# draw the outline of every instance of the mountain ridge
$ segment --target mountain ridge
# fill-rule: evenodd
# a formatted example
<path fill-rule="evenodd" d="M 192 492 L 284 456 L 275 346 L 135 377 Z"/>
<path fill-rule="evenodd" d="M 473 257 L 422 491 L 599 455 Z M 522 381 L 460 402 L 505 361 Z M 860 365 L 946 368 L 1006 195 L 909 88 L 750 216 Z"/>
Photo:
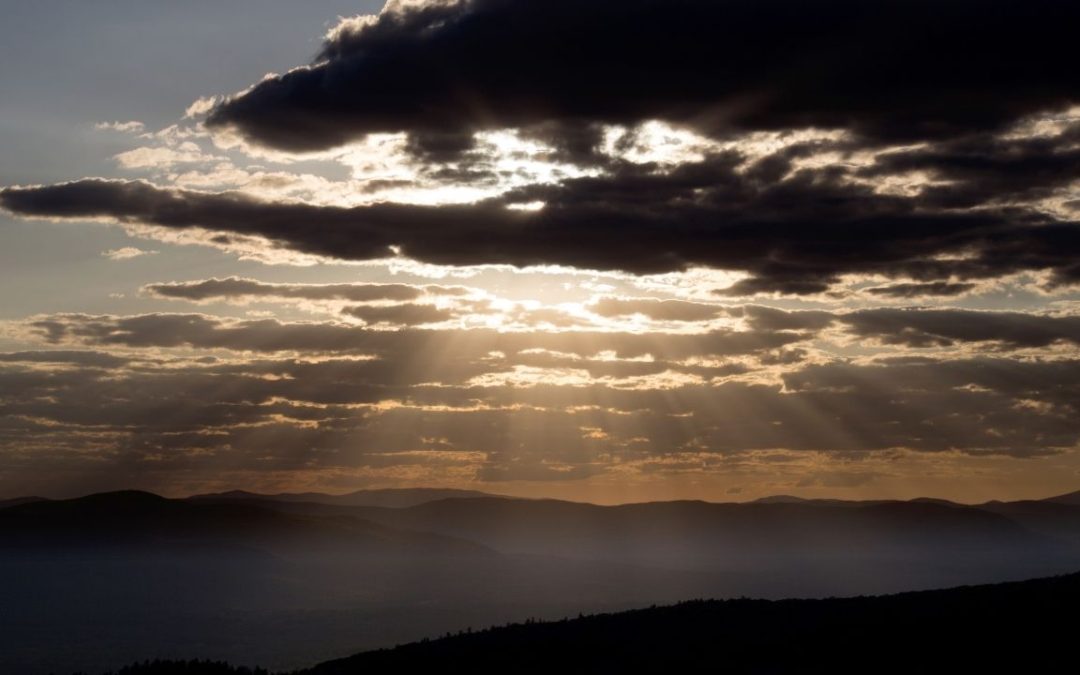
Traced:
<path fill-rule="evenodd" d="M 1080 506 L 1080 490 L 1076 491 L 1041 500 L 1038 501 Z"/>
<path fill-rule="evenodd" d="M 198 494 L 185 498 L 191 501 L 276 501 L 318 503 L 333 505 L 356 506 L 381 506 L 389 508 L 403 508 L 441 499 L 487 497 L 512 498 L 478 491 L 446 488 L 387 488 L 385 489 L 364 489 L 342 494 L 331 494 L 314 492 L 266 494 L 237 490 L 215 493 Z"/>
<path fill-rule="evenodd" d="M 447 551 L 475 554 L 490 553 L 485 547 L 436 534 L 397 531 L 383 525 L 352 517 L 315 518 L 262 507 L 257 504 L 229 502 L 219 503 L 169 499 L 149 492 L 131 490 L 94 494 L 69 500 L 47 500 L 27 502 L 0 510 L 0 550 L 55 545 L 81 546 L 124 545 L 146 546 L 160 542 L 204 545 L 222 542 L 232 545 L 236 543 L 277 554 L 326 549 L 341 553 L 410 555 L 423 552 L 427 545 Z"/>
<path fill-rule="evenodd" d="M 803 497 L 787 494 L 776 494 L 745 501 L 715 501 L 704 499 L 649 500 L 602 504 L 555 498 L 527 498 L 468 489 L 423 487 L 362 489 L 344 493 L 298 492 L 262 493 L 239 489 L 207 493 L 199 493 L 173 499 L 196 501 L 248 501 L 287 502 L 353 506 L 382 506 L 388 508 L 403 508 L 446 499 L 476 499 L 489 498 L 511 500 L 560 502 L 604 507 L 679 502 L 713 504 L 777 504 L 781 503 L 840 506 L 854 505 L 861 506 L 890 503 L 917 503 L 922 502 L 965 507 L 981 507 L 989 505 L 1031 503 L 1053 503 L 1080 506 L 1080 490 L 1042 498 L 1007 500 L 992 500 L 984 502 L 968 503 L 935 497 L 918 497 L 907 499 L 850 499 L 823 497 Z M 113 490 L 71 498 L 51 498 L 31 495 L 0 499 L 0 509 L 38 501 L 67 501 L 100 495 L 132 492 L 160 496 L 155 493 L 143 490 Z"/>

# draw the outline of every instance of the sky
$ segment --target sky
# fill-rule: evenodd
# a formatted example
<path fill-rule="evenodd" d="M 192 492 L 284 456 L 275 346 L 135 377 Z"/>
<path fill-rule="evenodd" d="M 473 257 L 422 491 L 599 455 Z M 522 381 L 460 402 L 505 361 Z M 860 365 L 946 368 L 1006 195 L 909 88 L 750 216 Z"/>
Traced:
<path fill-rule="evenodd" d="M 1048 496 L 1080 488 L 1080 89 L 1073 37 L 1080 6 L 1056 1 L 856 0 L 457 0 L 193 2 L 10 0 L 0 32 L 0 498 L 31 494 L 59 497 L 130 487 L 177 495 L 232 489 L 341 492 L 365 488 L 434 486 L 610 503 L 667 499 L 747 500 L 774 494 L 860 499 L 932 496 L 971 501 Z"/>

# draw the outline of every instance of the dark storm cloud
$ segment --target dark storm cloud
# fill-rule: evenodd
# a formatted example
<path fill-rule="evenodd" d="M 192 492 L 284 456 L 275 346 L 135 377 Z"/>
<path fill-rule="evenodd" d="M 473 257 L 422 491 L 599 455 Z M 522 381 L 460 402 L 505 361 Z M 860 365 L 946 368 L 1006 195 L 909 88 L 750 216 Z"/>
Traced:
<path fill-rule="evenodd" d="M 262 298 L 318 300 L 340 300 L 356 302 L 393 301 L 400 302 L 414 300 L 426 294 L 455 296 L 467 294 L 469 289 L 461 287 L 430 285 L 420 286 L 404 284 L 358 283 L 332 284 L 300 284 L 268 283 L 246 278 L 230 277 L 186 282 L 156 283 L 145 286 L 144 290 L 158 297 L 196 301 Z"/>
<path fill-rule="evenodd" d="M 475 141 L 472 133 L 461 131 L 426 131 L 412 134 L 408 137 L 405 150 L 411 155 L 426 162 L 443 164 L 462 158 L 475 150 Z"/>
<path fill-rule="evenodd" d="M 661 173 L 650 166 L 622 165 L 611 175 L 568 180 L 560 185 L 533 185 L 479 203 L 432 206 L 384 203 L 349 208 L 293 203 L 267 203 L 236 193 L 210 194 L 158 188 L 145 183 L 91 179 L 53 186 L 3 189 L 0 206 L 24 217 L 101 218 L 180 229 L 195 228 L 263 237 L 282 248 L 339 259 L 368 260 L 400 254 L 427 263 L 453 265 L 488 264 L 530 265 L 557 264 L 587 269 L 656 273 L 700 266 L 747 271 L 751 277 L 719 292 L 731 295 L 771 292 L 800 294 L 824 292 L 844 274 L 871 273 L 920 281 L 985 279 L 1027 270 L 1050 270 L 1052 284 L 1075 283 L 1076 254 L 1080 251 L 1080 225 L 1056 220 L 1034 208 L 1005 205 L 958 210 L 923 204 L 918 197 L 881 194 L 871 186 L 850 183 L 845 168 L 798 169 L 776 181 L 783 170 L 758 171 L 760 163 L 746 167 L 744 156 L 729 151 Z M 506 209 L 505 204 L 545 201 L 545 208 L 532 212 Z M 791 170 L 790 159 L 782 156 L 779 163 Z"/>
<path fill-rule="evenodd" d="M 985 134 L 969 136 L 914 148 L 880 153 L 873 165 L 858 172 L 862 176 L 877 177 L 920 170 L 948 184 L 927 187 L 919 197 L 920 203 L 931 207 L 966 208 L 992 203 L 1028 202 L 1053 196 L 1055 192 L 1075 181 L 1080 174 L 1080 122 L 1065 123 L 1058 134 L 1044 136 L 1003 138 Z"/>
<path fill-rule="evenodd" d="M 1077 4 L 1055 0 L 1006 0 L 989 4 L 980 0 L 818 0 L 810 3 L 791 0 L 544 0 L 470 0 L 383 12 L 375 23 L 353 23 L 333 33 L 314 64 L 261 82 L 214 108 L 206 122 L 213 128 L 232 127 L 257 143 L 294 151 L 326 149 L 368 133 L 406 131 L 419 135 L 418 145 L 455 150 L 468 147 L 460 133 L 482 128 L 524 127 L 553 121 L 627 123 L 657 118 L 689 124 L 707 132 L 804 127 L 846 128 L 873 139 L 910 140 L 998 129 L 1023 115 L 1063 106 L 1080 98 L 1080 83 L 1075 76 L 1074 32 L 1080 16 Z"/>

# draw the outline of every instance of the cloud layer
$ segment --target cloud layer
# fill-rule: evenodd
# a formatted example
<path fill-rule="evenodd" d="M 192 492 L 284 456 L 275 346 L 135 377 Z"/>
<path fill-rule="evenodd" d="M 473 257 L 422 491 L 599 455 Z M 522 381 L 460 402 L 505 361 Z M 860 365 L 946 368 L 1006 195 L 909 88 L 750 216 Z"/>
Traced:
<path fill-rule="evenodd" d="M 78 219 L 102 219 L 174 229 L 207 231 L 206 243 L 230 244 L 229 234 L 262 237 L 272 246 L 334 259 L 373 260 L 402 255 L 422 262 L 445 265 L 510 264 L 518 267 L 551 264 L 588 269 L 659 273 L 699 266 L 747 272 L 752 276 L 729 290 L 734 294 L 769 292 L 799 294 L 824 292 L 844 274 L 872 274 L 929 281 L 988 279 L 1027 271 L 1050 272 L 1051 286 L 1071 285 L 1079 279 L 1075 254 L 1080 248 L 1080 223 L 1058 218 L 1023 200 L 1031 189 L 1026 174 L 1012 185 L 1012 196 L 1003 188 L 978 192 L 961 177 L 939 169 L 949 185 L 911 196 L 888 194 L 854 180 L 844 169 L 795 169 L 791 151 L 755 163 L 731 151 L 659 174 L 638 165 L 623 166 L 609 176 L 571 179 L 557 185 L 522 187 L 502 197 L 471 204 L 420 205 L 384 202 L 350 208 L 296 203 L 271 203 L 238 193 L 214 194 L 161 188 L 142 182 L 91 179 L 53 186 L 5 189 L 0 194 L 0 206 L 21 216 Z M 1040 191 L 1071 181 L 1080 162 L 1049 150 Z M 507 204 L 543 202 L 539 211 L 509 210 Z"/>
<path fill-rule="evenodd" d="M 1080 363 L 1075 358 L 1019 359 L 977 349 L 987 338 L 1015 348 L 1045 341 L 1045 326 L 1031 340 L 1017 336 L 1026 319 L 1008 314 L 995 318 L 1014 329 L 991 328 L 954 338 L 947 352 L 910 337 L 910 326 L 945 320 L 942 314 L 910 312 L 903 323 L 891 318 L 893 341 L 875 327 L 874 336 L 903 350 L 888 358 L 857 360 L 809 358 L 805 350 L 777 360 L 778 349 L 809 344 L 837 322 L 865 334 L 866 314 L 836 318 L 807 313 L 772 314 L 753 307 L 742 310 L 758 327 L 696 335 L 521 333 L 403 329 L 389 332 L 327 323 L 287 324 L 275 321 L 225 321 L 197 315 L 57 316 L 33 324 L 58 351 L 17 352 L 0 355 L 0 446 L 15 459 L 8 473 L 59 466 L 87 471 L 100 481 L 112 472 L 140 471 L 162 474 L 240 469 L 250 476 L 294 472 L 307 478 L 341 474 L 429 480 L 447 470 L 459 481 L 643 479 L 665 480 L 692 467 L 705 473 L 739 468 L 761 476 L 804 457 L 832 466 L 915 454 L 1032 459 L 1070 452 L 1080 438 Z M 1058 333 L 1077 341 L 1075 325 L 1062 320 Z"/>
<path fill-rule="evenodd" d="M 230 95 L 209 91 L 162 130 L 131 121 L 97 125 L 108 136 L 115 176 L 0 188 L 0 209 L 60 237 L 79 227 L 114 226 L 88 255 L 57 250 L 62 272 L 39 288 L 9 287 L 30 301 L 66 284 L 74 291 L 5 320 L 0 355 L 0 493 L 10 485 L 61 492 L 139 486 L 181 493 L 240 487 L 276 490 L 499 483 L 499 491 L 614 500 L 845 489 L 867 496 L 953 493 L 960 486 L 1073 485 L 1080 472 L 1080 91 L 1074 56 L 1080 5 L 1056 0 L 544 0 L 391 0 L 379 15 L 341 19 L 313 61 Z M 131 119 L 130 111 L 111 111 L 98 119 Z"/>

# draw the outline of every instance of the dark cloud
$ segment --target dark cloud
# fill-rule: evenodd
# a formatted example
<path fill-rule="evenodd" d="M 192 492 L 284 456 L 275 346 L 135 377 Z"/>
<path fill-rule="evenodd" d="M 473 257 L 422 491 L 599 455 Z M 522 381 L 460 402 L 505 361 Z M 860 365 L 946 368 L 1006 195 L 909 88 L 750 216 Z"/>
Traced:
<path fill-rule="evenodd" d="M 51 350 L 49 351 L 29 351 L 0 353 L 0 362 L 17 363 L 32 363 L 65 364 L 86 367 L 115 368 L 129 364 L 132 359 L 103 352 L 60 350 Z"/>
<path fill-rule="evenodd" d="M 767 265 L 766 269 L 758 271 L 758 275 L 738 281 L 728 287 L 714 290 L 716 295 L 735 297 L 769 294 L 790 295 L 813 295 L 826 293 L 832 285 L 839 280 L 834 272 L 821 270 L 807 270 L 803 273 L 777 265 Z"/>
<path fill-rule="evenodd" d="M 890 151 L 878 155 L 874 164 L 859 171 L 860 176 L 879 177 L 908 172 L 922 172 L 945 184 L 926 186 L 919 196 L 920 203 L 930 207 L 966 208 L 992 203 L 1024 203 L 1053 196 L 1057 191 L 1075 181 L 1080 172 L 1080 122 L 1062 123 L 1061 133 L 1052 135 L 1029 137 L 1000 137 L 982 134 L 907 149 Z"/>
<path fill-rule="evenodd" d="M 463 131 L 426 131 L 411 134 L 407 140 L 406 151 L 415 158 L 431 163 L 446 163 L 462 159 L 476 150 L 476 143 L 472 133 Z"/>
<path fill-rule="evenodd" d="M 917 283 L 905 283 L 865 289 L 865 292 L 874 295 L 896 298 L 941 297 L 947 297 L 961 295 L 974 289 L 977 285 L 973 283 L 957 283 L 943 281 L 939 282 Z"/>
<path fill-rule="evenodd" d="M 703 321 L 720 317 L 728 313 L 723 306 L 676 300 L 665 300 L 646 298 L 631 298 L 603 297 L 587 306 L 590 311 L 603 317 L 622 317 L 639 314 L 654 320 L 665 321 L 682 321 L 686 322 Z"/>
<path fill-rule="evenodd" d="M 517 189 L 502 197 L 473 204 L 430 206 L 384 203 L 348 208 L 292 203 L 267 203 L 236 193 L 210 194 L 158 188 L 145 183 L 93 180 L 44 187 L 8 188 L 0 192 L 0 205 L 19 216 L 69 218 L 108 218 L 124 223 L 143 223 L 176 229 L 195 228 L 268 238 L 274 246 L 335 258 L 367 261 L 399 254 L 428 263 L 454 265 L 487 264 L 531 265 L 558 264 L 587 269 L 656 273 L 701 266 L 746 271 L 753 276 L 719 292 L 731 295 L 769 292 L 800 294 L 824 292 L 844 274 L 868 273 L 911 278 L 919 282 L 992 278 L 1025 270 L 1051 270 L 1052 283 L 1071 284 L 1080 237 L 1078 223 L 1057 221 L 1036 209 L 1005 205 L 959 210 L 926 206 L 916 197 L 880 194 L 871 186 L 849 183 L 846 169 L 798 170 L 776 182 L 753 171 L 743 171 L 745 158 L 736 153 L 724 153 L 661 173 L 648 166 L 621 165 L 613 174 Z M 540 212 L 507 210 L 505 203 L 545 202 Z"/>
<path fill-rule="evenodd" d="M 548 160 L 566 162 L 580 166 L 599 165 L 609 165 L 612 159 L 603 153 L 601 147 L 605 138 L 605 130 L 602 124 L 587 121 L 560 120 L 545 122 L 524 127 L 518 131 L 523 138 L 540 142 L 548 151 Z M 623 141 L 630 141 L 633 137 L 633 133 L 628 133 Z"/>
<path fill-rule="evenodd" d="M 343 314 L 359 319 L 367 324 L 388 324 L 398 326 L 413 326 L 440 323 L 453 319 L 456 315 L 453 311 L 428 304 L 405 303 L 385 306 L 362 306 L 348 307 L 342 310 Z"/>
<path fill-rule="evenodd" d="M 830 325 L 837 317 L 828 311 L 791 311 L 759 306 L 749 305 L 744 307 L 731 309 L 733 316 L 744 316 L 752 329 L 770 332 L 777 331 L 807 331 L 816 332 Z"/>
<path fill-rule="evenodd" d="M 993 343 L 993 348 L 1041 348 L 1059 344 L 1080 345 L 1080 315 L 1050 315 L 1011 311 L 982 311 L 957 308 L 934 309 L 922 308 L 878 308 L 839 312 L 817 310 L 809 311 L 792 311 L 748 305 L 729 309 L 731 316 L 742 316 L 753 331 L 765 333 L 780 331 L 798 331 L 804 335 L 814 335 L 831 326 L 839 326 L 847 336 L 880 341 L 885 344 L 918 348 L 949 347 L 961 344 Z"/>
<path fill-rule="evenodd" d="M 147 285 L 144 290 L 158 297 L 196 301 L 261 298 L 272 298 L 318 300 L 339 300 L 359 302 L 394 301 L 398 302 L 414 300 L 426 294 L 437 296 L 455 296 L 468 294 L 469 288 L 432 285 L 419 286 L 404 284 L 358 283 L 334 284 L 300 284 L 268 283 L 246 278 L 229 277 L 186 282 L 159 283 Z"/>
<path fill-rule="evenodd" d="M 848 313 L 837 318 L 845 324 L 849 332 L 860 337 L 875 339 L 887 344 L 896 344 L 914 347 L 945 347 L 960 343 L 994 342 L 1010 348 L 1038 348 L 1060 343 L 1080 345 L 1080 316 L 1053 316 L 1019 312 L 997 312 L 954 309 L 923 310 L 879 308 Z"/>
<path fill-rule="evenodd" d="M 990 5 L 976 0 L 819 0 L 811 3 L 788 0 L 550 0 L 543 2 L 468 0 L 383 12 L 375 22 L 353 22 L 334 32 L 313 65 L 267 79 L 216 107 L 206 121 L 211 128 L 232 127 L 258 143 L 293 151 L 326 149 L 371 132 L 412 131 L 422 146 L 446 147 L 447 141 L 429 142 L 431 136 L 454 139 L 473 129 L 528 126 L 549 122 L 632 124 L 643 120 L 662 119 L 692 125 L 707 132 L 804 127 L 846 128 L 873 139 L 921 139 L 997 129 L 1026 114 L 1063 106 L 1080 98 L 1080 85 L 1074 75 L 1073 33 L 1080 11 L 1074 4 L 1055 0 L 1007 0 Z M 448 144 L 457 151 L 467 144 L 455 139 Z"/>

